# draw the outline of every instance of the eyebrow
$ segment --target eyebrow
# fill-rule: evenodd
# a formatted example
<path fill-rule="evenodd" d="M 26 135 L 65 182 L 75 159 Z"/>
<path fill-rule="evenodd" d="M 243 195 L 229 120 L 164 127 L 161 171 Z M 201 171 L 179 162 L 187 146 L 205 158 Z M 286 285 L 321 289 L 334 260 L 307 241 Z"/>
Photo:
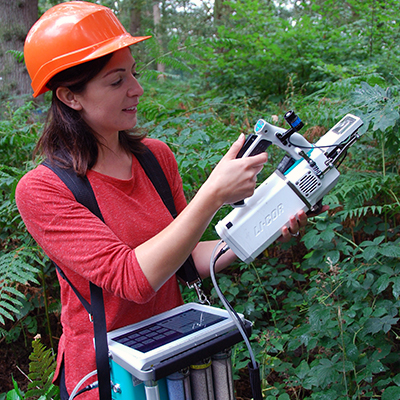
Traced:
<path fill-rule="evenodd" d="M 103 77 L 104 78 L 111 74 L 118 72 L 123 72 L 127 71 L 123 68 L 115 68 L 117 69 L 113 69 L 107 72 Z"/>
<path fill-rule="evenodd" d="M 107 72 L 103 77 L 104 78 L 111 74 L 119 72 L 124 72 L 127 70 L 124 68 L 117 68 L 113 69 Z M 136 67 L 136 63 L 135 61 L 132 65 L 131 70 L 134 70 Z"/>

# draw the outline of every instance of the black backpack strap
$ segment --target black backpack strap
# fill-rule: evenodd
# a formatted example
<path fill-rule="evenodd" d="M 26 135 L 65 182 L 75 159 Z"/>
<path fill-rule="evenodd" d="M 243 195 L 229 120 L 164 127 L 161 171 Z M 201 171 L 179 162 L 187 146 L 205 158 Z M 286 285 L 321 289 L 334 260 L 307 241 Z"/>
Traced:
<path fill-rule="evenodd" d="M 92 314 L 92 310 L 91 305 L 80 293 L 75 287 L 62 270 L 57 264 L 53 262 L 56 268 L 60 275 L 70 286 L 78 298 L 81 302 L 85 309 L 89 314 Z"/>
<path fill-rule="evenodd" d="M 101 213 L 96 199 L 93 190 L 87 177 L 78 177 L 72 168 L 63 168 L 52 163 L 46 160 L 42 162 L 42 164 L 52 170 L 65 184 L 72 193 L 77 201 L 78 202 L 84 205 L 94 214 L 104 222 L 104 220 Z"/>
<path fill-rule="evenodd" d="M 102 288 L 99 287 L 90 282 L 90 287 L 92 310 L 93 324 L 95 343 L 95 348 L 98 384 L 99 390 L 99 400 L 112 400 L 111 391 L 111 383 L 110 366 L 106 323 L 103 293 Z"/>
<path fill-rule="evenodd" d="M 169 184 L 163 170 L 154 154 L 153 154 L 147 146 L 144 153 L 135 154 L 136 157 L 162 199 L 165 205 L 173 217 L 176 218 L 177 214 L 173 197 Z M 201 279 L 195 266 L 192 256 L 190 255 L 185 262 L 176 273 L 178 277 L 184 281 L 190 288 L 201 283 Z M 196 290 L 199 289 L 195 286 Z"/>
<path fill-rule="evenodd" d="M 103 295 L 102 289 L 90 281 L 90 291 L 91 301 L 90 305 L 70 281 L 56 263 L 54 263 L 61 276 L 65 279 L 79 299 L 86 310 L 90 314 L 93 321 L 93 325 L 95 342 L 96 364 L 99 389 L 99 398 L 102 400 L 111 400 L 111 382 L 108 353 L 107 331 Z M 55 172 L 71 191 L 74 195 L 77 201 L 84 205 L 94 214 L 104 222 L 93 191 L 87 177 L 81 178 L 77 176 L 73 169 L 65 169 L 45 161 L 42 164 Z"/>
<path fill-rule="evenodd" d="M 168 181 L 157 159 L 147 146 L 144 153 L 135 154 L 136 157 L 143 169 L 157 191 L 159 195 L 163 201 L 166 207 L 174 218 L 176 218 L 177 214 L 173 197 Z"/>
<path fill-rule="evenodd" d="M 111 400 L 111 389 L 106 323 L 102 289 L 90 282 L 91 304 L 88 303 L 65 275 L 61 269 L 54 263 L 61 276 L 68 282 L 72 289 L 88 312 L 93 318 L 96 355 L 97 374 L 98 376 L 100 400 Z M 66 169 L 51 163 L 46 160 L 42 164 L 52 170 L 66 185 L 73 194 L 77 201 L 88 208 L 92 213 L 104 221 L 94 194 L 93 190 L 87 177 L 78 177 L 72 168 Z M 173 217 L 176 218 L 177 214 L 171 190 L 162 168 L 153 153 L 146 146 L 146 152 L 136 155 L 139 162 L 163 201 L 165 205 Z M 201 280 L 194 263 L 191 254 L 177 272 L 177 276 L 181 278 L 189 287 L 194 287 L 198 295 L 200 301 L 203 303 L 208 301 L 199 287 Z"/>

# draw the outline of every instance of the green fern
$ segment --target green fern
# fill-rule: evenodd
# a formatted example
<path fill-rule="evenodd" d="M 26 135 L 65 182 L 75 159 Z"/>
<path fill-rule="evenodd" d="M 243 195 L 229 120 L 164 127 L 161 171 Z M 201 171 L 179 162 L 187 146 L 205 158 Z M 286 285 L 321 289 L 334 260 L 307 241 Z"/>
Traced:
<path fill-rule="evenodd" d="M 359 206 L 364 204 L 365 202 L 372 201 L 379 195 L 390 202 L 398 200 L 394 193 L 398 193 L 400 189 L 400 177 L 396 174 L 392 173 L 388 173 L 385 175 L 379 172 L 352 172 L 341 176 L 340 184 L 336 187 L 334 192 L 338 195 L 350 205 L 355 205 Z"/>
<path fill-rule="evenodd" d="M 45 399 L 54 399 L 59 398 L 59 388 L 52 383 L 52 381 L 56 368 L 56 363 L 51 349 L 46 349 L 39 339 L 32 341 L 33 352 L 28 356 L 31 361 L 29 365 L 29 372 L 28 376 L 31 381 L 28 385 L 28 390 L 26 393 L 26 399 L 31 398 L 44 400 Z"/>
<path fill-rule="evenodd" d="M 348 218 L 352 219 L 353 218 L 360 218 L 365 216 L 369 214 L 376 215 L 382 215 L 385 211 L 389 210 L 390 212 L 391 208 L 391 205 L 379 206 L 372 205 L 370 206 L 360 207 L 348 210 L 343 210 L 342 212 L 338 212 L 338 217 L 339 215 L 342 221 L 343 221 L 347 219 Z"/>
<path fill-rule="evenodd" d="M 18 63 L 23 63 L 24 61 L 24 55 L 23 51 L 15 50 L 8 50 L 7 53 L 11 54 L 15 58 Z"/>
<path fill-rule="evenodd" d="M 399 103 L 400 99 L 400 93 L 399 86 L 394 86 L 384 89 L 377 85 L 373 87 L 366 82 L 362 82 L 360 87 L 355 90 L 352 94 L 353 106 L 356 106 L 363 114 L 362 118 L 366 127 L 370 127 L 374 136 L 380 143 L 381 148 L 392 149 L 397 157 L 400 147 L 400 142 L 398 132 L 398 125 L 400 121 Z M 385 170 L 385 164 L 382 169 Z"/>
<path fill-rule="evenodd" d="M 25 295 L 17 289 L 19 283 L 20 284 L 25 285 L 29 283 L 39 283 L 36 278 L 39 270 L 27 262 L 33 258 L 33 253 L 20 249 L 19 249 L 6 253 L 0 254 L 0 323 L 5 324 L 5 318 L 14 320 L 14 315 L 17 314 L 22 306 L 22 302 L 20 300 L 25 299 Z"/>

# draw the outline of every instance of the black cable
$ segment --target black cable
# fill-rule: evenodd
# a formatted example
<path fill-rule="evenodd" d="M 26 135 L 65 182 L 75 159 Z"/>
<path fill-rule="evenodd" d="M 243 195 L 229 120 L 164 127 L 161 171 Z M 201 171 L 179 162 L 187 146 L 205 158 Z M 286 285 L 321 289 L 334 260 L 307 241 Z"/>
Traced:
<path fill-rule="evenodd" d="M 312 145 L 308 146 L 298 145 L 292 142 L 289 137 L 287 140 L 288 140 L 288 143 L 295 147 L 301 148 L 302 149 L 306 149 L 310 150 L 315 149 L 323 149 L 330 148 L 334 147 L 341 148 L 347 143 L 345 142 L 341 142 L 341 143 L 336 145 L 336 144 L 322 146 L 318 146 Z M 350 136 L 346 139 L 350 140 Z"/>

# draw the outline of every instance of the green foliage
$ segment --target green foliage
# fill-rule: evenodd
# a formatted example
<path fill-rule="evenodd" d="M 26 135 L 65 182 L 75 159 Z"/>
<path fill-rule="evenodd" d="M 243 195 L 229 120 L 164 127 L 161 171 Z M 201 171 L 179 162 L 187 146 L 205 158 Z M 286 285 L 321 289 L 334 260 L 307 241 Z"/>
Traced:
<path fill-rule="evenodd" d="M 286 258 L 284 251 L 295 245 L 294 241 L 287 246 L 273 246 L 267 253 L 280 255 L 258 261 L 251 266 L 241 265 L 224 274 L 220 274 L 219 283 L 227 299 L 235 305 L 236 310 L 243 313 L 255 323 L 252 342 L 263 372 L 264 393 L 267 399 L 289 398 L 298 399 L 335 399 L 397 396 L 399 392 L 400 364 L 397 357 L 400 320 L 398 312 L 400 288 L 399 265 L 400 256 L 399 201 L 400 184 L 398 158 L 399 122 L 399 100 L 397 86 L 384 89 L 380 86 L 352 80 L 325 86 L 316 96 L 316 100 L 324 96 L 324 103 L 304 102 L 304 98 L 291 97 L 290 101 L 304 121 L 311 119 L 326 126 L 325 131 L 348 111 L 362 116 L 365 125 L 359 132 L 365 135 L 353 147 L 344 163 L 340 182 L 324 200 L 331 205 L 331 212 L 311 220 L 300 247 L 303 258 L 295 263 L 279 261 Z M 245 367 L 248 355 L 246 349 L 242 348 L 235 356 L 236 368 Z M 313 129 L 309 128 L 307 134 L 313 134 Z"/>
<path fill-rule="evenodd" d="M 399 377 L 394 371 L 399 371 L 398 353 L 400 289 L 400 238 L 391 243 L 385 243 L 383 236 L 356 245 L 340 223 L 326 214 L 315 219 L 312 226 L 302 238 L 308 252 L 301 264 L 292 266 L 279 263 L 278 258 L 264 259 L 250 267 L 242 265 L 240 274 L 219 277 L 219 282 L 228 299 L 233 302 L 237 311 L 242 312 L 252 321 L 256 321 L 252 341 L 258 360 L 263 367 L 264 389 L 271 399 L 277 398 L 290 389 L 294 398 L 312 399 L 317 398 L 361 398 L 368 393 L 372 396 L 381 395 L 386 386 L 397 385 Z M 244 361 L 237 366 L 245 365 Z"/>
<path fill-rule="evenodd" d="M 40 109 L 36 108 L 32 102 L 28 102 L 23 106 L 15 109 L 7 103 L 4 119 L 0 121 L 0 205 L 0 272 L 0 336 L 5 337 L 8 342 L 16 341 L 22 332 L 35 335 L 39 328 L 38 319 L 33 311 L 45 307 L 47 311 L 49 305 L 45 286 L 45 279 L 50 274 L 54 274 L 54 270 L 50 268 L 49 260 L 43 259 L 43 255 L 26 230 L 16 206 L 15 199 L 15 189 L 19 180 L 33 166 L 30 160 L 37 137 L 37 133 L 41 125 L 37 117 L 40 113 Z M 6 328 L 7 321 L 17 321 L 11 327 Z M 35 289 L 41 286 L 45 292 L 41 295 Z"/>
<path fill-rule="evenodd" d="M 10 390 L 9 392 L 0 394 L 0 399 L 9 400 L 26 400 L 30 399 L 49 400 L 56 400 L 60 399 L 58 386 L 54 385 L 52 381 L 56 368 L 56 362 L 51 349 L 47 349 L 41 342 L 39 337 L 32 341 L 32 346 L 33 350 L 29 357 L 30 358 L 28 379 L 29 379 L 28 389 L 25 393 L 19 389 L 17 382 L 12 378 L 14 389 Z"/>
<path fill-rule="evenodd" d="M 184 42 L 177 36 L 171 38 L 168 44 L 168 48 L 165 52 L 162 46 L 154 32 L 147 32 L 155 38 L 149 39 L 146 48 L 147 56 L 147 60 L 140 59 L 142 64 L 139 64 L 139 72 L 144 72 L 144 75 L 148 75 L 152 77 L 164 74 L 169 77 L 174 77 L 174 72 L 181 75 L 185 72 L 192 72 L 191 64 L 193 65 L 201 61 L 196 57 L 195 52 L 190 50 L 195 50 L 197 43 L 190 38 L 186 39 Z M 148 68 L 149 65 L 154 65 L 156 64 L 164 64 L 170 72 L 164 73 L 154 71 Z"/>
<path fill-rule="evenodd" d="M 26 297 L 17 288 L 19 284 L 25 285 L 29 282 L 38 283 L 36 276 L 39 271 L 36 267 L 32 266 L 32 253 L 22 250 L 0 254 L 0 321 L 3 325 L 5 322 L 4 318 L 14 319 L 12 313 L 18 314 L 23 305 L 21 301 Z"/>
<path fill-rule="evenodd" d="M 284 260 L 284 247 L 273 246 L 269 253 L 278 255 L 258 261 L 251 266 L 238 264 L 219 276 L 219 283 L 228 300 L 249 319 L 255 322 L 252 340 L 255 352 L 263 370 L 263 382 L 266 398 L 286 398 L 287 393 L 293 393 L 292 398 L 312 399 L 319 398 L 337 398 L 370 396 L 396 392 L 398 376 L 392 373 L 398 366 L 394 355 L 398 350 L 397 342 L 399 318 L 398 311 L 400 290 L 399 249 L 399 231 L 396 217 L 399 203 L 395 201 L 399 182 L 391 163 L 397 163 L 394 157 L 384 164 L 375 162 L 376 171 L 363 170 L 371 165 L 371 148 L 382 152 L 381 139 L 396 138 L 396 123 L 387 126 L 381 135 L 368 139 L 368 135 L 374 135 L 374 116 L 382 103 L 379 96 L 368 103 L 369 115 L 360 99 L 360 90 L 372 88 L 378 94 L 381 89 L 365 84 L 359 85 L 353 97 L 347 93 L 358 83 L 344 84 L 325 88 L 336 105 L 327 100 L 325 105 L 311 101 L 306 105 L 294 95 L 289 99 L 305 122 L 315 114 L 314 123 L 325 125 L 325 132 L 335 121 L 335 116 L 346 110 L 361 113 L 365 119 L 365 140 L 360 140 L 344 164 L 344 171 L 340 183 L 325 200 L 330 203 L 333 212 L 314 218 L 299 244 L 303 257 L 292 263 Z M 180 169 L 188 199 L 193 196 L 219 159 L 240 132 L 249 130 L 260 113 L 249 107 L 246 101 L 234 104 L 225 97 L 210 98 L 195 91 L 196 81 L 190 86 L 183 80 L 180 84 L 180 91 L 175 93 L 177 82 L 168 80 L 157 85 L 144 81 L 146 94 L 141 103 L 139 128 L 148 130 L 151 137 L 159 138 L 169 144 L 174 151 Z M 248 361 L 246 349 L 240 344 L 234 354 L 236 371 L 245 367 Z M 212 225 L 204 238 L 216 238 Z M 271 147 L 271 164 L 280 160 Z M 215 220 L 230 210 L 222 209 Z M 350 100 L 346 103 L 338 101 L 343 96 Z M 394 139 L 383 148 L 391 149 Z"/>
<path fill-rule="evenodd" d="M 18 63 L 20 63 L 24 62 L 24 56 L 23 52 L 15 50 L 8 50 L 7 53 L 12 54 L 15 59 L 16 59 Z"/>
<path fill-rule="evenodd" d="M 236 44 L 229 46 L 218 46 L 215 50 L 216 57 L 204 75 L 211 88 L 235 98 L 246 96 L 251 96 L 260 108 L 266 99 L 275 102 L 284 101 L 288 86 L 293 82 L 299 94 L 311 94 L 322 85 L 353 77 L 363 77 L 368 73 L 377 72 L 382 74 L 393 83 L 399 72 L 398 61 L 398 47 L 394 48 L 393 35 L 397 36 L 399 31 L 398 18 L 398 2 L 392 1 L 378 6 L 376 1 L 356 2 L 352 1 L 344 3 L 336 0 L 328 1 L 287 2 L 292 8 L 276 6 L 276 2 L 262 2 L 243 0 L 229 3 L 232 14 L 226 23 L 218 27 L 218 37 L 235 40 Z M 388 58 L 394 61 L 387 63 Z"/>
<path fill-rule="evenodd" d="M 13 386 L 14 388 L 7 393 L 0 393 L 0 400 L 22 400 L 24 397 L 24 393 L 19 389 L 18 384 L 14 379 L 12 376 L 12 380 Z"/>
<path fill-rule="evenodd" d="M 272 115 L 280 116 L 277 125 L 286 126 L 281 116 L 286 111 L 293 108 L 305 123 L 302 133 L 313 143 L 349 111 L 363 118 L 362 137 L 352 147 L 340 170 L 342 175 L 339 183 L 325 199 L 331 211 L 311 220 L 301 238 L 269 248 L 266 256 L 250 266 L 238 263 L 219 275 L 218 281 L 228 300 L 254 324 L 252 343 L 261 368 L 265 399 L 360 399 L 380 397 L 384 400 L 400 398 L 399 327 L 400 284 L 399 253 L 400 170 L 399 59 L 399 9 L 397 0 L 340 1 L 330 0 L 260 2 L 240 0 L 225 3 L 223 18 L 210 24 L 210 9 L 193 10 L 188 2 L 161 3 L 165 26 L 156 29 L 147 19 L 144 29 L 155 37 L 133 48 L 145 93 L 139 104 L 139 128 L 168 144 L 175 153 L 187 198 L 191 199 L 224 153 L 241 132 L 250 133 L 259 117 L 272 122 Z M 57 304 L 46 297 L 56 282 L 54 270 L 32 242 L 16 210 L 14 193 L 17 182 L 33 165 L 30 160 L 41 124 L 39 119 L 41 112 L 32 102 L 16 109 L 6 105 L 0 125 L 0 247 L 0 323 L 18 321 L 12 325 L 2 325 L 0 332 L 10 344 L 24 331 L 33 336 L 39 328 L 38 309 L 48 314 L 57 309 Z M 50 357 L 38 346 L 34 365 L 44 368 L 32 370 L 32 378 L 43 391 L 40 395 L 51 392 Z M 272 146 L 268 149 L 269 161 L 259 178 L 260 182 L 273 171 L 283 153 Z M 127 23 L 133 5 L 130 1 L 107 1 Z M 234 352 L 235 374 L 248 363 L 247 349 L 239 344 Z M 203 239 L 217 238 L 212 226 L 231 209 L 227 207 L 219 211 Z M 24 398 L 15 382 L 10 398 Z M 157 62 L 167 66 L 164 74 L 152 70 Z M 207 279 L 203 284 L 217 302 L 215 295 Z M 58 1 L 39 2 L 43 10 Z M 185 288 L 185 298 L 192 298 Z"/>
<path fill-rule="evenodd" d="M 59 388 L 52 383 L 52 381 L 56 367 L 56 362 L 51 349 L 46 349 L 44 345 L 38 340 L 34 340 L 32 343 L 33 351 L 29 357 L 31 361 L 29 365 L 29 372 L 28 376 L 30 380 L 26 394 L 26 398 L 40 398 L 41 400 L 48 399 L 54 399 L 59 397 Z"/>
<path fill-rule="evenodd" d="M 398 391 L 400 364 L 397 359 L 399 330 L 400 272 L 398 265 L 400 257 L 399 206 L 398 195 L 400 187 L 397 153 L 399 100 L 396 87 L 381 89 L 381 77 L 371 74 L 367 83 L 351 78 L 323 86 L 313 95 L 306 99 L 293 93 L 286 99 L 306 123 L 307 135 L 314 135 L 313 122 L 322 135 L 348 111 L 362 116 L 364 125 L 360 132 L 363 136 L 352 148 L 341 169 L 342 175 L 340 182 L 324 201 L 331 205 L 331 212 L 313 219 L 299 243 L 293 241 L 286 246 L 273 245 L 269 252 L 278 256 L 259 260 L 250 266 L 239 264 L 219 275 L 218 282 L 227 299 L 250 320 L 255 322 L 252 340 L 253 348 L 263 370 L 263 389 L 267 399 L 291 398 L 302 399 L 337 399 L 395 395 Z M 194 194 L 218 158 L 211 155 L 222 154 L 238 132 L 251 128 L 244 121 L 254 121 L 255 116 L 270 117 L 248 108 L 246 100 L 241 100 L 241 113 L 225 97 L 195 102 L 191 92 L 165 98 L 163 90 L 169 91 L 167 82 L 157 89 L 150 90 L 142 106 L 146 120 L 141 121 L 142 128 L 149 129 L 150 135 L 165 141 L 174 149 L 189 199 Z M 244 368 L 248 362 L 247 350 L 240 344 L 234 354 L 235 370 Z M 294 263 L 286 261 L 285 252 L 295 244 L 299 252 Z M 271 148 L 272 162 L 279 161 Z M 224 209 L 217 215 L 216 220 L 229 210 Z M 213 237 L 212 228 L 205 237 Z M 218 301 L 212 288 L 213 301 Z M 210 147 L 213 152 L 208 153 L 205 147 Z"/>
<path fill-rule="evenodd" d="M 216 98 L 202 102 L 197 101 L 195 106 L 194 94 L 188 93 L 184 96 L 180 95 L 172 96 L 168 99 L 160 98 L 169 83 L 166 82 L 160 89 L 151 88 L 140 106 L 143 117 L 140 121 L 140 127 L 149 131 L 149 136 L 166 142 L 173 150 L 178 163 L 179 169 L 184 182 L 184 189 L 189 198 L 194 194 L 218 161 L 233 139 L 236 139 L 240 132 L 236 126 L 226 126 L 217 115 L 216 108 L 224 107 L 224 98 Z"/>
<path fill-rule="evenodd" d="M 380 152 L 379 156 L 376 161 L 371 167 L 377 168 L 384 176 L 388 170 L 398 175 L 400 170 L 400 165 L 398 156 L 400 149 L 400 136 L 399 132 L 400 124 L 399 103 L 400 99 L 399 86 L 394 86 L 384 89 L 377 85 L 373 87 L 364 82 L 354 93 L 352 100 L 353 104 L 361 114 L 361 116 L 366 126 L 371 128 L 373 139 L 378 146 L 375 146 L 375 153 Z M 377 165 L 378 161 L 382 165 Z"/>

